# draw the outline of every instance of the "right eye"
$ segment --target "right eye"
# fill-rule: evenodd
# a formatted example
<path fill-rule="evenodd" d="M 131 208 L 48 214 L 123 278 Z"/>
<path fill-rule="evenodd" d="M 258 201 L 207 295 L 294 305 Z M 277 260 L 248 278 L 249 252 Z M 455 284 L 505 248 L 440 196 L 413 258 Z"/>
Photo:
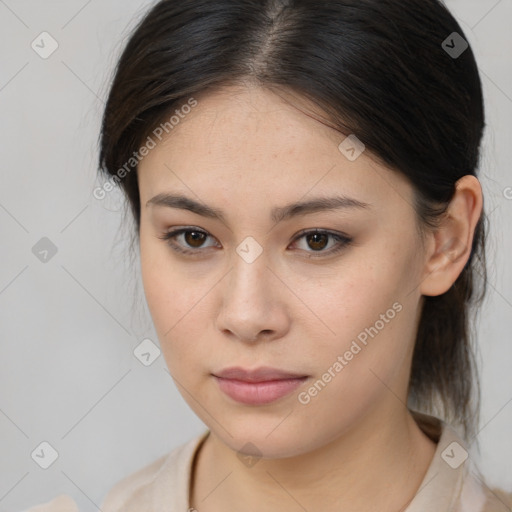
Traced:
<path fill-rule="evenodd" d="M 204 242 L 210 235 L 202 229 L 190 226 L 191 227 L 181 228 L 165 232 L 164 234 L 158 237 L 159 238 L 166 241 L 169 246 L 174 250 L 178 252 L 190 255 L 197 255 L 200 253 L 200 249 L 204 249 Z M 176 241 L 180 236 L 184 243 L 177 243 Z M 205 246 L 209 248 L 213 246 Z"/>

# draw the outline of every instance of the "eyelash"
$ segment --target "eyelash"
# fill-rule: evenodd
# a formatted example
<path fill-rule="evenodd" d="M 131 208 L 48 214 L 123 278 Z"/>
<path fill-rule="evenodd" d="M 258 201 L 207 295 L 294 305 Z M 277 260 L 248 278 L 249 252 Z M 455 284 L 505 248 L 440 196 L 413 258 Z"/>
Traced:
<path fill-rule="evenodd" d="M 315 229 L 311 230 L 306 230 L 299 232 L 292 242 L 292 244 L 308 235 L 319 234 L 323 234 L 331 237 L 337 242 L 337 246 L 327 251 L 311 251 L 311 254 L 308 258 L 319 258 L 333 255 L 340 252 L 351 244 L 353 239 L 345 235 L 325 230 Z M 174 251 L 195 257 L 200 255 L 201 248 L 197 248 L 196 250 L 187 250 L 172 240 L 183 233 L 192 232 L 200 233 L 210 237 L 208 233 L 201 229 L 192 227 L 186 227 L 167 232 L 157 238 L 164 240 Z M 310 251 L 305 251 L 309 253 Z"/>

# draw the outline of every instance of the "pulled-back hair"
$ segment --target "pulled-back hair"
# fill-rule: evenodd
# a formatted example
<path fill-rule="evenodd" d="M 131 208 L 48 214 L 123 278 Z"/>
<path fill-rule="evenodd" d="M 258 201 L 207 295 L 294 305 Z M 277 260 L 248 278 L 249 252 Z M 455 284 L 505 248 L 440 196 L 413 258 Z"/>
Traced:
<path fill-rule="evenodd" d="M 314 103 L 324 115 L 323 122 L 346 135 L 355 134 L 373 157 L 391 169 L 407 177 L 414 190 L 414 208 L 421 235 L 438 225 L 462 176 L 477 173 L 484 122 L 484 110 L 480 78 L 471 46 L 459 53 L 466 37 L 458 23 L 439 0 L 164 0 L 155 4 L 138 24 L 127 43 L 116 68 L 104 114 L 100 139 L 100 168 L 106 176 L 115 177 L 126 194 L 138 233 L 140 226 L 140 200 L 136 174 L 138 162 L 130 161 L 131 172 L 118 173 L 154 130 L 188 100 L 229 85 L 243 85 L 249 81 L 278 92 L 283 90 Z M 452 424 L 462 425 L 466 439 L 475 432 L 478 418 L 480 395 L 472 336 L 472 309 L 483 300 L 487 284 L 485 249 L 486 216 L 483 212 L 476 226 L 469 260 L 451 288 L 440 296 L 425 296 L 413 356 L 409 388 L 408 406 L 419 411 L 436 414 Z"/>

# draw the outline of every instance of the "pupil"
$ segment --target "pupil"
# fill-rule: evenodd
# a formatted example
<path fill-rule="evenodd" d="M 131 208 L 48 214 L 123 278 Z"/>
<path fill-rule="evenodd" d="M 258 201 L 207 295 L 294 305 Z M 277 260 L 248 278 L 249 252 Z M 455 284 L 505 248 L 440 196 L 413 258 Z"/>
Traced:
<path fill-rule="evenodd" d="M 205 235 L 203 233 L 192 231 L 190 231 L 186 233 L 186 239 L 187 243 L 193 247 L 199 247 L 203 241 L 201 238 Z M 188 239 L 188 237 L 193 234 L 192 239 L 192 244 Z"/>
<path fill-rule="evenodd" d="M 316 233 L 309 236 L 310 241 L 312 237 L 320 237 L 325 242 L 327 236 L 326 234 Z M 320 247 L 316 246 L 317 247 L 309 245 L 311 248 L 316 249 L 321 249 L 325 247 L 325 243 L 323 245 L 320 241 Z M 317 239 L 313 241 L 313 245 L 318 244 L 318 239 Z"/>

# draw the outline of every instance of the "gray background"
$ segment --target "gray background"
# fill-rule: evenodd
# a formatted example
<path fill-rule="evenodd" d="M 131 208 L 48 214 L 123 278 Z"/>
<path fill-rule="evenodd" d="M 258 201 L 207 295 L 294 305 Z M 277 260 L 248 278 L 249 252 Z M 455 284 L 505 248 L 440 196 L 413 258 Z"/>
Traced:
<path fill-rule="evenodd" d="M 150 3 L 122 0 L 0 0 L 0 87 L 1 149 L 0 226 L 2 243 L 0 273 L 0 512 L 21 510 L 65 492 L 73 497 L 83 512 L 95 511 L 113 483 L 203 431 L 204 427 L 178 393 L 161 356 L 147 368 L 133 355 L 134 348 L 145 338 L 156 340 L 143 299 L 137 262 L 131 268 L 127 262 L 129 228 L 123 222 L 122 196 L 115 190 L 103 202 L 92 197 L 92 189 L 100 183 L 96 176 L 97 140 L 103 104 L 112 70 L 129 32 Z M 487 121 L 480 178 L 492 227 L 489 238 L 490 285 L 479 328 L 483 396 L 480 467 L 491 483 L 512 490 L 512 388 L 510 319 L 512 315 L 512 275 L 507 256 L 512 253 L 512 197 L 511 146 L 512 91 L 511 38 L 512 0 L 448 0 L 447 5 L 456 16 L 474 50 L 484 86 Z M 30 455 L 43 440 L 49 442 L 60 455 L 46 471 L 38 466 Z M 48 59 L 42 59 L 30 46 L 42 31 L 48 31 L 60 46 Z M 56 254 L 42 263 L 31 250 L 45 236 L 58 248 Z"/>

